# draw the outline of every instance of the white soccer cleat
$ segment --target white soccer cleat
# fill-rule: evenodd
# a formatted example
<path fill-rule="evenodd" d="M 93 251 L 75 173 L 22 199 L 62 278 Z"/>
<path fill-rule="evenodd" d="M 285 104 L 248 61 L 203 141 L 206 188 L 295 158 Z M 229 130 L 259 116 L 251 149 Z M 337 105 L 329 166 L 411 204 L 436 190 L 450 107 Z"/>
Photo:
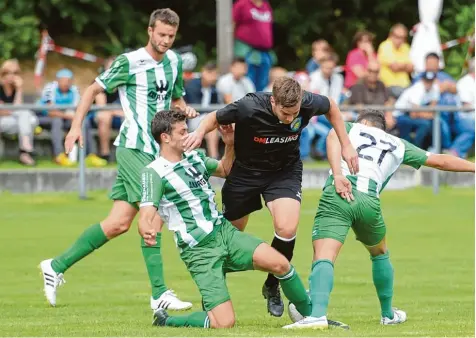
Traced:
<path fill-rule="evenodd" d="M 192 308 L 192 303 L 188 302 L 181 301 L 177 296 L 173 290 L 167 290 L 156 300 L 151 297 L 150 302 L 151 309 L 155 311 L 159 309 L 172 310 L 186 310 Z"/>
<path fill-rule="evenodd" d="M 318 318 L 314 317 L 305 317 L 299 321 L 295 322 L 295 323 L 284 326 L 283 329 L 318 329 L 323 330 L 328 329 L 328 323 L 326 315 Z"/>
<path fill-rule="evenodd" d="M 394 325 L 404 323 L 407 319 L 407 314 L 403 311 L 396 308 L 393 308 L 394 315 L 393 319 L 389 319 L 388 317 L 382 317 L 380 323 L 383 325 Z"/>
<path fill-rule="evenodd" d="M 63 273 L 56 273 L 53 269 L 51 265 L 52 259 L 48 259 L 40 262 L 40 269 L 41 269 L 44 282 L 44 293 L 47 300 L 51 306 L 56 306 L 56 294 L 58 286 L 59 286 L 67 282 L 63 278 Z"/>

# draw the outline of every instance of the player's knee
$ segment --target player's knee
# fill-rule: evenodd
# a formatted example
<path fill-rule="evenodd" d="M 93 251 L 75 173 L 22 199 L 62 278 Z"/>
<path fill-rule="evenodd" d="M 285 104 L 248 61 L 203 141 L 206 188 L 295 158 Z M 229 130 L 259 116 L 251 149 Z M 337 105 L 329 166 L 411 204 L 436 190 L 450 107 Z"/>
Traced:
<path fill-rule="evenodd" d="M 293 240 L 296 236 L 296 227 L 292 226 L 284 226 L 286 225 L 281 226 L 277 223 L 275 226 L 275 234 L 281 239 L 285 241 L 289 241 Z"/>
<path fill-rule="evenodd" d="M 271 272 L 276 275 L 280 276 L 284 275 L 289 272 L 290 268 L 290 264 L 288 260 L 282 254 L 278 253 L 275 261 L 271 268 L 273 269 Z"/>
<path fill-rule="evenodd" d="M 231 328 L 234 327 L 235 323 L 235 319 L 234 315 L 230 315 L 232 316 L 229 316 L 221 318 L 216 318 L 210 323 L 212 328 L 221 329 Z"/>
<path fill-rule="evenodd" d="M 115 237 L 124 233 L 128 231 L 130 227 L 131 223 L 131 222 L 130 218 L 126 217 L 122 217 L 120 218 L 112 218 L 114 219 L 109 218 L 101 222 L 102 227 L 105 234 L 108 238 L 110 238 Z"/>

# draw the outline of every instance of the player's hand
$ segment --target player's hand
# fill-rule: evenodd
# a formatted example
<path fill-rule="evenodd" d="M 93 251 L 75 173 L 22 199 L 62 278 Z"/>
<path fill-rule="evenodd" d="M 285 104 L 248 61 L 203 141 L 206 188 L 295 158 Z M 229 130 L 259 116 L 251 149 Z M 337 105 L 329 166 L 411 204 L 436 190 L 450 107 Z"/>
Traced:
<path fill-rule="evenodd" d="M 225 144 L 228 145 L 233 145 L 234 143 L 234 128 L 232 124 L 228 125 L 221 125 L 219 126 L 219 130 L 222 135 L 222 139 Z"/>
<path fill-rule="evenodd" d="M 71 127 L 71 128 L 66 137 L 64 145 L 65 153 L 68 154 L 71 152 L 76 142 L 78 141 L 81 148 L 83 147 L 83 139 L 82 132 L 81 128 L 79 128 Z"/>
<path fill-rule="evenodd" d="M 336 192 L 344 199 L 349 203 L 354 200 L 354 197 L 352 191 L 352 187 L 351 183 L 345 176 L 341 175 L 335 175 L 334 178 L 334 184 Z"/>
<path fill-rule="evenodd" d="M 151 246 L 155 245 L 157 244 L 156 237 L 156 230 L 152 228 L 152 229 L 149 228 L 144 225 L 139 224 L 139 232 L 140 234 L 143 238 L 146 245 Z"/>
<path fill-rule="evenodd" d="M 184 111 L 188 119 L 192 119 L 198 116 L 199 114 L 195 109 L 189 106 L 186 106 Z"/>
<path fill-rule="evenodd" d="M 191 133 L 190 133 L 184 137 L 183 148 L 184 146 L 184 151 L 190 151 L 195 149 L 200 146 L 204 137 L 204 133 L 198 129 Z"/>
<path fill-rule="evenodd" d="M 352 144 L 348 143 L 347 145 L 342 147 L 342 157 L 347 164 L 352 175 L 356 175 L 359 171 L 359 168 L 358 155 Z"/>

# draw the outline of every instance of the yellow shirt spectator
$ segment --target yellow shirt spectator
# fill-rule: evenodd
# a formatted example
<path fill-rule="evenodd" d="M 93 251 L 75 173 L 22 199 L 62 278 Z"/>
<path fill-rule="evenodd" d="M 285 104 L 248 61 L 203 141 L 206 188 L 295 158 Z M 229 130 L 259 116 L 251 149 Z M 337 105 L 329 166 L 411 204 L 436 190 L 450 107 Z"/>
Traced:
<path fill-rule="evenodd" d="M 380 80 L 388 87 L 393 86 L 397 86 L 405 88 L 410 85 L 410 81 L 409 74 L 404 71 L 393 72 L 390 68 L 391 63 L 411 63 L 410 56 L 410 47 L 407 43 L 403 43 L 397 50 L 393 43 L 389 38 L 381 43 L 378 49 L 378 60 L 381 65 Z"/>

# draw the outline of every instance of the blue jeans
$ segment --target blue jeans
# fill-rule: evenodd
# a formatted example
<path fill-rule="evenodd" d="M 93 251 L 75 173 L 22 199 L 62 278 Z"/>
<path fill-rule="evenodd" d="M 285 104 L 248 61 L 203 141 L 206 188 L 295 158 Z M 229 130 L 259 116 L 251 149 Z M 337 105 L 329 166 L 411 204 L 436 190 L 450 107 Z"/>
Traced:
<path fill-rule="evenodd" d="M 329 132 L 332 128 L 332 126 L 324 116 L 319 116 L 316 123 L 311 123 L 305 128 L 303 130 L 301 134 L 300 145 L 301 158 L 306 158 L 310 153 L 311 147 L 311 143 L 314 137 L 318 136 L 318 140 L 315 146 L 317 151 L 324 156 L 326 156 L 326 139 Z"/>
<path fill-rule="evenodd" d="M 422 119 L 413 119 L 407 115 L 399 115 L 396 120 L 396 124 L 399 131 L 400 138 L 412 143 L 421 148 L 423 147 L 423 143 L 425 139 L 431 132 L 432 124 L 432 120 Z M 415 134 L 414 140 L 412 140 L 410 135 L 413 130 Z"/>
<path fill-rule="evenodd" d="M 261 64 L 257 65 L 251 63 L 247 59 L 248 71 L 247 76 L 251 79 L 255 86 L 257 91 L 261 91 L 267 86 L 269 77 L 269 72 L 271 68 L 272 64 L 272 60 L 270 54 L 266 52 L 261 52 Z"/>
<path fill-rule="evenodd" d="M 462 117 L 461 115 L 456 117 L 455 121 L 455 125 L 456 137 L 452 144 L 451 149 L 456 151 L 460 157 L 466 157 L 469 150 L 475 142 L 475 120 L 474 116 Z"/>

